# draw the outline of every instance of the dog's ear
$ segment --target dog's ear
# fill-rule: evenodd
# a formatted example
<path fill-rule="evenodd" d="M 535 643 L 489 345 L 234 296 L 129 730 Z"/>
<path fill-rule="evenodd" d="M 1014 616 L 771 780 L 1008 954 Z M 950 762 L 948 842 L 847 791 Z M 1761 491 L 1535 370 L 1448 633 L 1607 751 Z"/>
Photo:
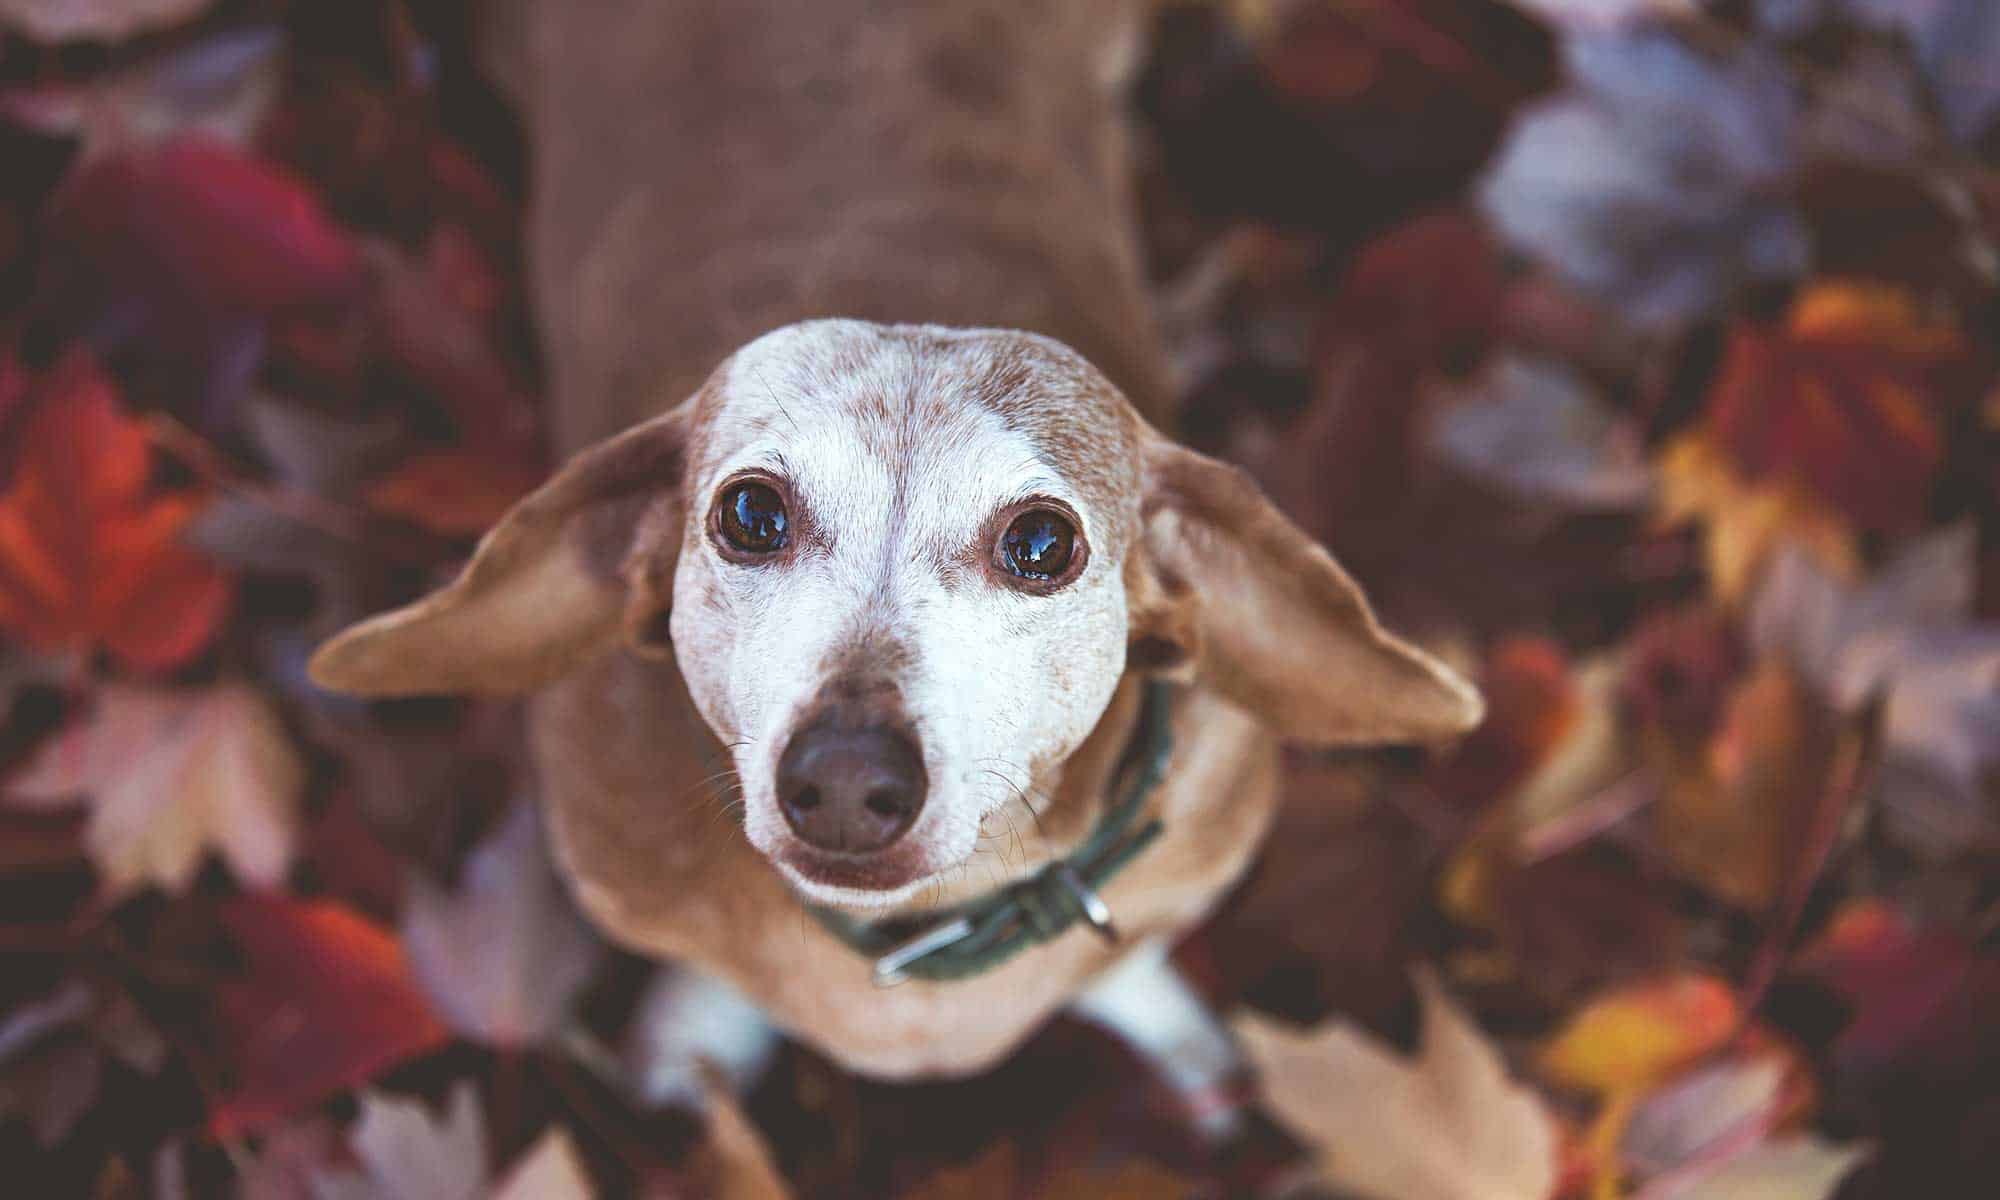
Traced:
<path fill-rule="evenodd" d="M 1245 473 L 1149 433 L 1145 445 L 1142 543 L 1127 570 L 1132 635 L 1127 660 L 1134 668 L 1190 674 L 1254 714 L 1283 736 L 1318 744 L 1434 742 L 1466 732 L 1480 722 L 1484 705 L 1476 690 L 1449 667 L 1379 627 L 1361 591 L 1326 551 L 1277 511 Z"/>
<path fill-rule="evenodd" d="M 452 584 L 409 606 L 357 623 L 321 647 L 308 664 L 313 681 L 332 691 L 382 696 L 463 692 L 513 694 L 548 684 L 614 641 L 622 624 L 638 625 L 639 641 L 659 628 L 656 608 L 668 596 L 684 518 L 680 487 L 692 402 L 579 453 L 538 490 L 518 502 L 481 540 L 471 561 Z"/>

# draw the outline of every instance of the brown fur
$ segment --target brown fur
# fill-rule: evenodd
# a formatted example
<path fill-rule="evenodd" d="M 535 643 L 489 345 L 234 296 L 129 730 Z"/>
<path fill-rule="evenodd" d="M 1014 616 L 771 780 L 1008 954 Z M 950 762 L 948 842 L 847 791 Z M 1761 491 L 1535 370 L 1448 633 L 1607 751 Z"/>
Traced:
<path fill-rule="evenodd" d="M 1157 425 L 1167 396 L 1163 358 L 1150 331 L 1118 157 L 1120 124 L 1100 77 L 1128 15 L 1123 4 L 1059 0 L 729 0 L 574 0 L 522 10 L 516 78 L 535 148 L 534 268 L 562 448 L 573 451 L 653 417 L 653 422 L 585 453 L 492 533 L 462 580 L 437 596 L 349 631 L 314 659 L 315 676 L 332 686 L 372 692 L 545 688 L 532 704 L 532 740 L 558 857 L 584 907 L 616 939 L 644 953 L 686 957 L 735 983 L 785 1027 L 858 1070 L 894 1076 L 975 1071 L 1003 1055 L 1120 953 L 1082 928 L 971 981 L 875 989 L 867 962 L 822 931 L 704 783 L 728 761 L 667 652 L 664 617 L 682 537 L 699 536 L 706 503 L 685 481 L 710 463 L 705 431 L 724 399 L 700 383 L 740 342 L 814 314 L 1017 328 L 1048 334 L 1083 352 Z M 1478 698 L 1437 664 L 1381 631 L 1341 570 L 1233 472 L 1169 444 L 1076 356 L 1041 343 L 900 328 L 844 344 L 856 355 L 903 347 L 918 371 L 944 371 L 1060 467 L 1104 524 L 1092 553 L 1119 553 L 1132 641 L 1127 673 L 1093 732 L 1065 761 L 1034 764 L 1045 805 L 1008 805 L 988 816 L 979 850 L 905 909 L 964 898 L 1033 869 L 1077 845 L 1101 810 L 1111 765 L 1132 734 L 1142 670 L 1169 670 L 1194 684 L 1175 717 L 1176 753 L 1152 804 L 1167 832 L 1105 892 L 1130 945 L 1187 927 L 1248 864 L 1275 806 L 1275 731 L 1326 741 L 1446 738 L 1478 719 Z M 856 417 L 888 454 L 932 425 L 919 388 Z"/>

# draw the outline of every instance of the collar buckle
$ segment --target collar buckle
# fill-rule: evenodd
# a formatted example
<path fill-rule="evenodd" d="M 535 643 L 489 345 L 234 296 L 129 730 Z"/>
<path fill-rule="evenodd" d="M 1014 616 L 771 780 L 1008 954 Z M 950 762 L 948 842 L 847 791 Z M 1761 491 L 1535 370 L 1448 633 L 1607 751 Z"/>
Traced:
<path fill-rule="evenodd" d="M 891 987 L 906 981 L 908 977 L 904 970 L 919 960 L 964 940 L 973 933 L 973 925 L 966 917 L 958 916 L 925 930 L 898 944 L 876 959 L 873 966 L 872 980 L 877 987 Z"/>
<path fill-rule="evenodd" d="M 1051 876 L 1065 888 L 1077 902 L 1081 914 L 1092 929 L 1109 943 L 1119 942 L 1119 934 L 1110 908 L 1098 893 L 1090 887 L 1068 861 L 1058 861 L 1050 870 Z"/>

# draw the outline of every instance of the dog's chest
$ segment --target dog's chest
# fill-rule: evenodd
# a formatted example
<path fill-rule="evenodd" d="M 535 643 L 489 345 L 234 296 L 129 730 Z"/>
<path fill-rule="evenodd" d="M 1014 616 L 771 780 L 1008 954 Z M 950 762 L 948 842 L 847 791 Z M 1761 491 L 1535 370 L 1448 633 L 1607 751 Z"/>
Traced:
<path fill-rule="evenodd" d="M 1082 926 L 971 979 L 939 984 L 915 981 L 884 990 L 872 984 L 870 962 L 822 929 L 737 828 L 724 789 L 711 793 L 702 783 L 723 761 L 673 671 L 613 655 L 551 690 L 535 702 L 534 737 L 550 828 L 562 867 L 582 904 L 608 933 L 643 953 L 686 959 L 734 984 L 787 1029 L 854 1070 L 889 1077 L 967 1073 L 997 1061 L 1128 949 L 1151 938 L 1170 936 L 1197 920 L 1247 864 L 1275 808 L 1273 744 L 1248 717 L 1204 695 L 1190 696 L 1177 717 L 1178 744 L 1159 800 L 1168 831 L 1105 890 L 1125 939 L 1113 947 Z"/>

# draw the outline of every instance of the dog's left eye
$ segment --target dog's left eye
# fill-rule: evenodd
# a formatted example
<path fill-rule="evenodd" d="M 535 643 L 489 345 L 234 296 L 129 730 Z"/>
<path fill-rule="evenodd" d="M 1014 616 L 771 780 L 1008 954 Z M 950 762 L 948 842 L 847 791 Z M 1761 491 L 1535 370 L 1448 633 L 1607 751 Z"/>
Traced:
<path fill-rule="evenodd" d="M 1050 509 L 1032 509 L 1015 517 L 1003 534 L 997 548 L 999 561 L 1010 573 L 1022 579 L 1040 583 L 1050 582 L 1062 576 L 1070 566 L 1075 552 L 1075 529 L 1066 517 Z"/>

